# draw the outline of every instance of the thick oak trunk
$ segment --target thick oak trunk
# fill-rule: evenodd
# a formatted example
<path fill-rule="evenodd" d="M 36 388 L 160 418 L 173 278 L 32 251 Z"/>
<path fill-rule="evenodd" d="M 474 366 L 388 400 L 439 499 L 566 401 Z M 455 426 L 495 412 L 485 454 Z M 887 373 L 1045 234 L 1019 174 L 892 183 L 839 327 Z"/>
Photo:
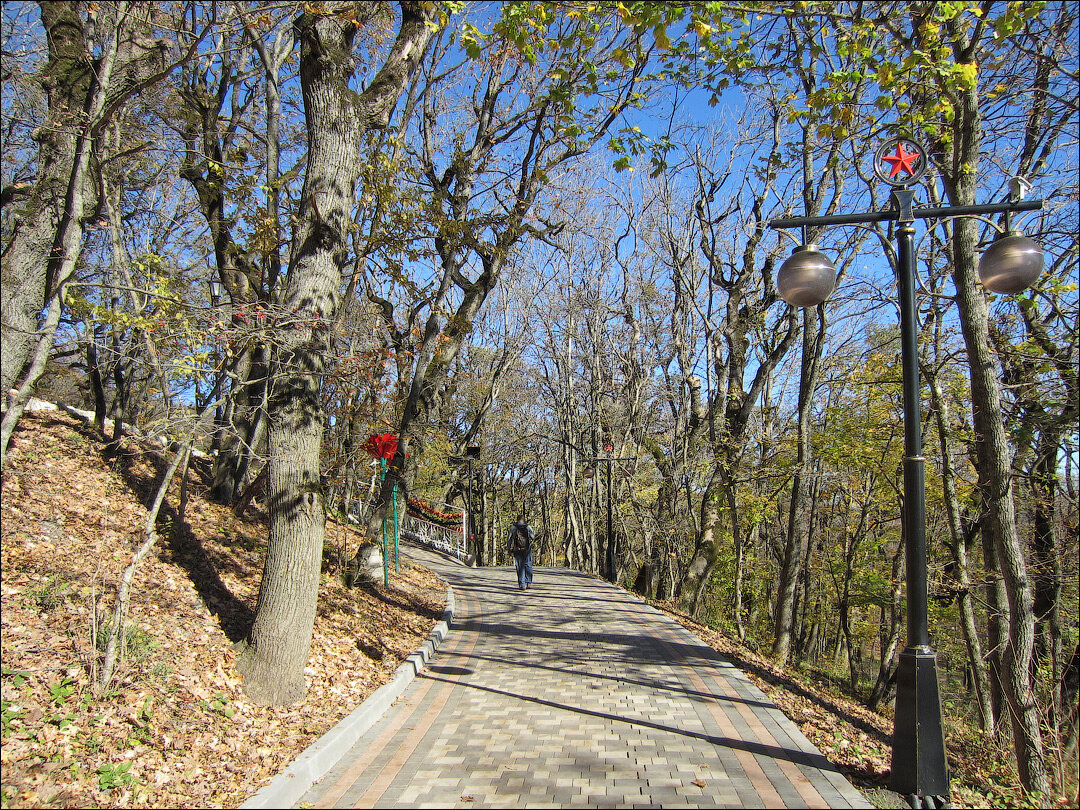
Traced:
<path fill-rule="evenodd" d="M 402 27 L 382 69 L 364 93 L 358 95 L 348 86 L 356 65 L 352 47 L 357 23 L 331 14 L 304 13 L 295 24 L 301 48 L 300 74 L 308 131 L 307 171 L 282 305 L 287 315 L 278 325 L 270 384 L 268 441 L 270 455 L 268 481 L 270 520 L 267 556 L 253 625 L 238 662 L 246 693 L 256 702 L 275 705 L 296 702 L 306 693 L 304 669 L 308 660 L 316 610 L 325 524 L 325 506 L 320 477 L 320 452 L 323 434 L 323 413 L 320 388 L 330 346 L 330 332 L 337 310 L 347 255 L 347 237 L 359 172 L 360 137 L 369 129 L 383 126 L 433 32 L 420 3 L 402 3 Z"/>
<path fill-rule="evenodd" d="M 86 44 L 85 27 L 76 2 L 41 3 L 42 24 L 48 37 L 49 60 L 40 80 L 49 97 L 49 121 L 32 134 L 40 147 L 38 155 L 39 177 L 27 198 L 17 205 L 14 229 L 4 251 L 0 268 L 2 311 L 0 322 L 0 391 L 8 392 L 28 360 L 36 337 L 38 316 L 46 304 L 48 293 L 47 269 L 63 213 L 74 166 L 76 141 L 85 119 L 85 110 L 91 83 L 91 59 Z"/>

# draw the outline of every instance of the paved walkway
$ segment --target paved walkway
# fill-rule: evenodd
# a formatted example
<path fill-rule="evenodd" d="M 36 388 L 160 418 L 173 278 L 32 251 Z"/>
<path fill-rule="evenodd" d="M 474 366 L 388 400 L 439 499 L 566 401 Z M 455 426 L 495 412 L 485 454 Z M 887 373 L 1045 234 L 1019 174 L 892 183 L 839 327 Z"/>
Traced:
<path fill-rule="evenodd" d="M 610 585 L 565 569 L 538 568 L 532 590 L 518 591 L 512 567 L 467 569 L 415 548 L 408 555 L 439 573 L 453 587 L 457 611 L 452 630 L 430 664 L 394 705 L 302 799 L 298 807 L 872 807 L 740 671 L 670 618 Z"/>

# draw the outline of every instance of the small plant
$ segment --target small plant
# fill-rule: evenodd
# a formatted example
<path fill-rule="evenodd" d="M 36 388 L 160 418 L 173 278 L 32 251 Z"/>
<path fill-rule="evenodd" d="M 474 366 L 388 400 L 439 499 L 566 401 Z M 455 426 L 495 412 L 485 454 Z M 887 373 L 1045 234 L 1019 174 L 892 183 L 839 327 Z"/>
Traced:
<path fill-rule="evenodd" d="M 75 683 L 71 677 L 66 677 L 58 683 L 49 686 L 48 689 L 54 703 L 58 707 L 63 706 L 66 702 L 68 697 L 74 693 L 76 688 Z"/>
<path fill-rule="evenodd" d="M 152 708 L 153 704 L 153 700 L 151 696 L 147 696 L 140 709 L 137 716 L 140 721 L 149 724 L 153 717 Z"/>
<path fill-rule="evenodd" d="M 20 461 L 27 464 L 34 465 L 38 464 L 42 460 L 42 455 L 38 450 L 27 448 L 20 448 Z"/>
<path fill-rule="evenodd" d="M 5 668 L 0 671 L 0 677 L 7 678 L 11 678 L 13 688 L 20 689 L 26 682 L 31 673 L 23 671 Z"/>
<path fill-rule="evenodd" d="M 30 591 L 30 595 L 33 600 L 39 609 L 44 612 L 50 612 L 62 604 L 64 595 L 66 589 L 63 585 L 58 588 L 52 583 L 47 581 L 44 585 L 39 588 Z"/>
<path fill-rule="evenodd" d="M 228 718 L 234 717 L 236 713 L 236 709 L 232 706 L 228 705 L 228 699 L 222 694 L 218 692 L 212 700 L 199 702 L 200 707 L 207 711 L 219 713 Z"/>
<path fill-rule="evenodd" d="M 10 703 L 12 702 L 5 700 L 0 700 L 0 736 L 7 737 L 11 731 L 15 720 L 18 719 L 22 712 L 22 707 Z"/>
<path fill-rule="evenodd" d="M 104 742 L 102 736 L 98 733 L 94 732 L 89 734 L 84 738 L 83 743 L 86 750 L 91 754 L 96 754 L 101 748 Z"/>
<path fill-rule="evenodd" d="M 75 720 L 75 715 L 71 713 L 64 714 L 58 713 L 51 715 L 47 715 L 44 720 L 49 724 L 54 725 L 62 731 L 71 726 Z"/>
<path fill-rule="evenodd" d="M 138 627 L 132 627 L 127 630 L 125 637 L 124 653 L 126 658 L 133 663 L 139 663 L 146 660 L 154 650 L 158 649 L 158 641 L 146 631 Z M 109 636 L 109 631 L 104 622 L 99 620 L 95 643 L 98 650 L 103 653 L 107 648 Z"/>
<path fill-rule="evenodd" d="M 126 634 L 126 654 L 130 661 L 137 663 L 146 660 L 158 646 L 157 640 L 143 629 L 138 627 L 131 627 Z"/>
<path fill-rule="evenodd" d="M 105 764 L 97 768 L 99 788 L 104 791 L 110 791 L 116 788 L 126 786 L 134 781 L 135 777 L 130 772 L 132 762 L 125 762 L 114 765 Z"/>
<path fill-rule="evenodd" d="M 132 746 L 136 744 L 140 744 L 146 746 L 153 746 L 153 733 L 149 728 L 140 726 L 132 729 L 128 738 L 128 745 Z"/>

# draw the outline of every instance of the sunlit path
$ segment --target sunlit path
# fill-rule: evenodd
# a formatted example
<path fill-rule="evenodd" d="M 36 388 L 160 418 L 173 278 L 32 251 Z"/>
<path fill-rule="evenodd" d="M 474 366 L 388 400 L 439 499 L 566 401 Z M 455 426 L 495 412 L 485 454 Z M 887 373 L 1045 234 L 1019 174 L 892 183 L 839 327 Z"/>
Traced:
<path fill-rule="evenodd" d="M 431 664 L 387 713 L 300 802 L 301 807 L 488 807 L 618 806 L 867 807 L 868 803 L 742 673 L 672 620 L 614 587 L 566 569 L 538 568 L 534 588 L 519 592 L 511 568 L 469 569 L 444 562 L 435 555 L 412 551 L 453 585 L 457 610 L 453 630 Z"/>

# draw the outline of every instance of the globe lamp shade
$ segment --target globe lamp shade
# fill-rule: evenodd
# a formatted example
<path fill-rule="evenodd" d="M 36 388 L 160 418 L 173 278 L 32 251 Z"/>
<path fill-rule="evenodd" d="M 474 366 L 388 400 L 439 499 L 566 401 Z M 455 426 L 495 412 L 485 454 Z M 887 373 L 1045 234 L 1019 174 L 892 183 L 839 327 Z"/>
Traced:
<path fill-rule="evenodd" d="M 1012 294 L 1020 292 L 1032 285 L 1041 275 L 1044 265 L 1044 252 L 1037 242 L 1015 231 L 1011 231 L 999 238 L 985 251 L 979 261 L 978 272 L 983 285 L 992 292 L 1002 294 Z"/>
<path fill-rule="evenodd" d="M 782 298 L 791 305 L 801 307 L 815 306 L 826 300 L 834 289 L 836 281 L 836 268 L 818 249 L 814 243 L 798 247 L 780 268 L 777 277 L 777 288 Z"/>

